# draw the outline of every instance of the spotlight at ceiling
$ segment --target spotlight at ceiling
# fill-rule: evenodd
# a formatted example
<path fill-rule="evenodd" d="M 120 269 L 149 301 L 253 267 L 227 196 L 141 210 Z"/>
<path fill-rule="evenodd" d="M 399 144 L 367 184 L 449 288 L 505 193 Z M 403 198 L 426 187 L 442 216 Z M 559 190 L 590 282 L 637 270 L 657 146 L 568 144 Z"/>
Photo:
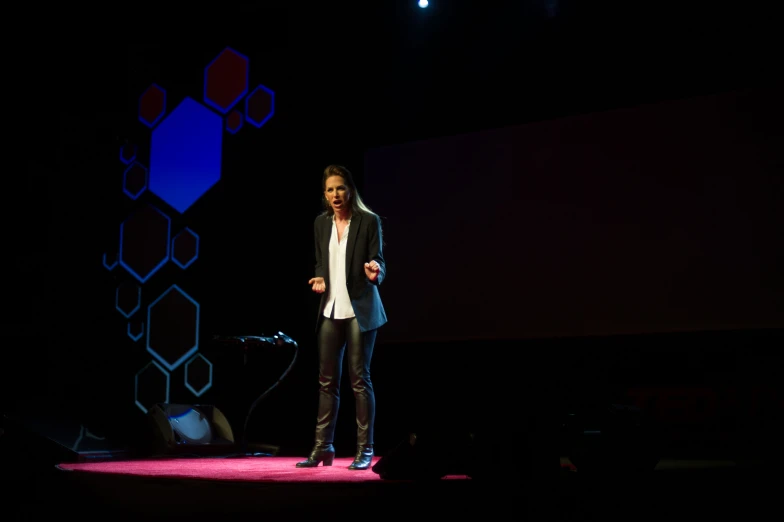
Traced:
<path fill-rule="evenodd" d="M 426 8 L 429 4 L 428 0 L 419 0 L 418 3 L 418 4 L 420 8 Z"/>

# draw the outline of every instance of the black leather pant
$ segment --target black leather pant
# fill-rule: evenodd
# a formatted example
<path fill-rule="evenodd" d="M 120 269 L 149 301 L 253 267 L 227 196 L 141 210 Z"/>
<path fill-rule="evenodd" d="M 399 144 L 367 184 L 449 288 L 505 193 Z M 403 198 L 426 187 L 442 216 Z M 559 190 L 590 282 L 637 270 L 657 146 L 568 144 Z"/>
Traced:
<path fill-rule="evenodd" d="M 348 368 L 351 386 L 355 397 L 357 432 L 357 446 L 373 445 L 373 431 L 375 416 L 375 397 L 370 375 L 370 366 L 377 330 L 361 332 L 356 318 L 344 319 L 331 319 L 326 317 L 322 319 L 318 334 L 319 364 L 319 397 L 315 440 L 317 444 L 333 444 L 340 399 L 340 386 L 344 352 L 348 353 Z"/>

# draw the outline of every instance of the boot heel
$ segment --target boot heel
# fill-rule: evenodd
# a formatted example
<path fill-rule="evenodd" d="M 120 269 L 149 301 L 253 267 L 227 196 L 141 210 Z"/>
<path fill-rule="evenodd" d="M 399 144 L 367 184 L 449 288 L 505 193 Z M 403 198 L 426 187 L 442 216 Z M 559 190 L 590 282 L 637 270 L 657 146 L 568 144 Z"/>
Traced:
<path fill-rule="evenodd" d="M 353 470 L 365 470 L 369 468 L 372 462 L 374 455 L 373 445 L 360 445 L 358 447 L 356 457 L 348 469 Z"/>
<path fill-rule="evenodd" d="M 335 454 L 334 448 L 331 444 L 325 445 L 316 444 L 307 460 L 297 463 L 295 467 L 302 468 L 308 468 L 317 467 L 321 462 L 325 466 L 331 466 L 334 460 Z"/>

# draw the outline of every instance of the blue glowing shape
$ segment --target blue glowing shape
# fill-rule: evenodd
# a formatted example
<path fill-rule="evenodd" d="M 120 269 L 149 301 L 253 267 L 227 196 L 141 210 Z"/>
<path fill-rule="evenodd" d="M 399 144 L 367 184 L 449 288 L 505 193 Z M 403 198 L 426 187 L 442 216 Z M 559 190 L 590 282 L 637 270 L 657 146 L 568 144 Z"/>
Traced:
<path fill-rule="evenodd" d="M 141 283 L 144 283 L 162 267 L 170 259 L 170 250 L 171 218 L 150 204 L 133 214 L 122 223 L 120 229 L 120 240 L 119 263 Z"/>
<path fill-rule="evenodd" d="M 248 91 L 248 73 L 249 59 L 245 56 L 230 48 L 226 48 L 205 68 L 204 87 L 204 101 L 209 105 L 222 114 L 226 114 Z"/>
<path fill-rule="evenodd" d="M 139 323 L 139 331 L 136 335 L 132 331 L 132 322 L 129 321 L 127 328 L 127 333 L 130 338 L 135 342 L 141 339 L 144 333 L 144 323 Z"/>
<path fill-rule="evenodd" d="M 121 162 L 127 165 L 134 161 L 136 158 L 137 153 L 137 149 L 136 145 L 132 144 L 124 144 L 120 150 L 120 158 Z"/>
<path fill-rule="evenodd" d="M 165 377 L 165 383 L 164 397 L 159 401 L 154 402 L 169 403 L 170 381 L 170 375 L 164 368 L 154 361 L 150 361 L 147 365 L 138 372 L 135 377 L 134 398 L 136 406 L 145 414 L 148 412 L 148 408 L 139 401 L 139 379 L 140 375 L 148 371 L 151 371 L 156 369 L 162 373 Z"/>
<path fill-rule="evenodd" d="M 125 283 L 118 285 L 116 291 L 116 300 L 115 304 L 116 308 L 124 317 L 129 318 L 137 311 L 140 309 L 141 297 L 141 287 L 134 283 Z M 133 306 L 130 307 L 130 310 L 125 310 L 121 304 L 121 290 L 123 293 L 131 291 L 135 294 L 135 298 Z M 136 289 L 128 288 L 132 285 Z M 122 301 L 126 300 L 124 295 Z"/>
<path fill-rule="evenodd" d="M 243 115 L 239 111 L 235 110 L 226 117 L 226 130 L 232 135 L 237 133 L 241 128 L 244 121 Z"/>
<path fill-rule="evenodd" d="M 223 127 L 222 118 L 206 107 L 187 96 L 152 133 L 151 155 L 149 169 L 149 189 L 177 211 L 183 213 L 197 200 L 220 180 Z"/>
<path fill-rule="evenodd" d="M 107 263 L 107 254 L 105 253 L 104 252 L 102 261 L 105 268 L 110 271 L 114 269 L 118 264 L 117 256 L 116 256 L 112 259 L 114 259 L 111 263 Z"/>
<path fill-rule="evenodd" d="M 170 371 L 174 370 L 190 357 L 199 350 L 199 327 L 200 305 L 191 297 L 175 284 L 170 287 L 151 303 L 148 306 L 147 311 L 146 350 Z M 157 338 L 156 342 L 164 342 L 173 343 L 182 342 L 184 338 L 188 346 L 175 347 L 181 354 L 172 363 L 159 353 L 164 349 L 160 345 L 157 351 L 152 345 L 151 341 L 153 337 Z M 183 310 L 172 310 L 171 300 L 165 302 L 167 308 L 157 316 L 153 314 L 153 309 L 165 298 L 173 292 L 176 292 L 186 300 L 175 301 L 175 304 L 186 304 L 190 306 Z M 181 324 L 176 324 L 177 319 L 183 319 L 186 314 L 191 314 L 194 329 L 192 333 L 185 332 Z M 163 336 L 153 336 L 153 330 L 166 328 L 167 324 L 172 327 L 171 334 Z"/>
<path fill-rule="evenodd" d="M 152 84 L 141 96 L 139 102 L 139 118 L 142 123 L 151 128 L 155 126 L 165 114 L 166 104 L 166 91 L 156 84 Z"/>
<path fill-rule="evenodd" d="M 148 171 L 143 165 L 138 162 L 134 162 L 123 172 L 123 192 L 134 201 L 145 191 L 147 187 Z"/>
<path fill-rule="evenodd" d="M 186 363 L 185 368 L 185 387 L 192 392 L 196 397 L 200 397 L 205 392 L 212 386 L 213 372 L 213 364 L 200 353 L 194 356 L 191 360 Z M 197 361 L 200 357 L 208 366 L 208 382 L 203 385 L 201 389 L 197 390 L 189 383 L 189 369 L 190 365 Z"/>
<path fill-rule="evenodd" d="M 176 265 L 183 269 L 188 268 L 198 257 L 199 245 L 200 239 L 198 235 L 189 228 L 185 227 L 172 241 L 172 252 L 171 259 Z"/>
<path fill-rule="evenodd" d="M 275 98 L 274 92 L 270 89 L 260 84 L 246 99 L 245 107 L 246 121 L 258 128 L 264 125 L 274 114 Z"/>

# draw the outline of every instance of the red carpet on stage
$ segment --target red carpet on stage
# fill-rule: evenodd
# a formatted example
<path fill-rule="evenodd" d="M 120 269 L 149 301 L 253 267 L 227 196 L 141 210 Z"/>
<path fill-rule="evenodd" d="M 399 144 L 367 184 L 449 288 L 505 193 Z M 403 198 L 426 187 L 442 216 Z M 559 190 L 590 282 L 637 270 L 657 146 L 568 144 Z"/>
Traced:
<path fill-rule="evenodd" d="M 382 480 L 379 475 L 369 469 L 360 471 L 347 469 L 354 458 L 336 458 L 332 466 L 319 466 L 315 468 L 296 468 L 295 464 L 303 457 L 286 457 L 269 456 L 263 457 L 217 458 L 180 458 L 76 463 L 62 463 L 57 466 L 61 470 L 108 474 L 233 481 L 256 482 L 365 482 Z M 463 475 L 447 475 L 444 479 L 454 480 L 469 479 Z M 373 464 L 377 463 L 380 457 L 375 457 Z"/>

